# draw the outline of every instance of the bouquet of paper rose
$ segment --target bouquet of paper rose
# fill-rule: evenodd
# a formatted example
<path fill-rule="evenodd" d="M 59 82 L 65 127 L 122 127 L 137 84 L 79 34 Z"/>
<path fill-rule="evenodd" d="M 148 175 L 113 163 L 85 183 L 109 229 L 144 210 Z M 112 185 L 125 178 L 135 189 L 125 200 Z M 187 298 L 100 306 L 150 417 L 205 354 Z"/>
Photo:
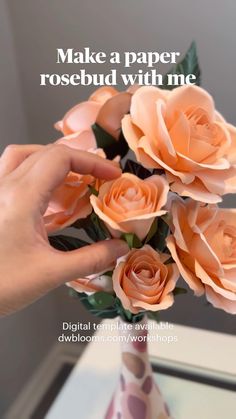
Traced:
<path fill-rule="evenodd" d="M 224 194 L 236 192 L 236 128 L 230 124 L 216 111 L 213 99 L 207 92 L 198 86 L 185 85 L 174 89 L 145 86 L 133 86 L 125 92 L 120 93 L 113 87 L 102 87 L 96 90 L 87 101 L 80 103 L 67 112 L 63 119 L 56 124 L 56 128 L 63 133 L 63 137 L 57 141 L 73 148 L 85 150 L 113 160 L 121 166 L 123 174 L 118 179 L 106 182 L 87 176 L 70 173 L 63 184 L 56 192 L 44 217 L 48 230 L 52 232 L 70 226 L 84 230 L 93 241 L 114 237 L 120 237 L 127 241 L 131 251 L 106 272 L 99 272 L 87 278 L 78 278 L 68 284 L 74 290 L 89 310 L 97 316 L 111 318 L 119 315 L 127 321 L 134 322 L 140 320 L 145 311 L 155 317 L 156 313 L 171 306 L 174 301 L 174 295 L 184 291 L 175 285 L 180 274 L 197 296 L 205 294 L 207 300 L 214 306 L 232 314 L 236 313 L 236 210 L 217 207 Z M 87 244 L 84 240 L 61 235 L 51 237 L 51 243 L 62 250 L 71 250 Z M 182 68 L 191 61 L 199 83 L 199 68 L 191 55 L 194 49 L 190 49 L 182 64 Z M 136 161 L 124 158 L 130 148 L 135 153 Z"/>
<path fill-rule="evenodd" d="M 96 272 L 88 278 L 78 278 L 67 284 L 73 292 L 94 315 L 104 318 L 120 317 L 120 324 L 129 328 L 124 328 L 121 342 L 122 364 L 118 385 L 104 419 L 141 419 L 172 418 L 171 414 L 155 382 L 147 350 L 147 314 L 154 319 L 158 319 L 158 313 L 172 306 L 176 294 L 186 292 L 175 284 L 181 275 L 197 296 L 205 295 L 209 303 L 229 313 L 236 314 L 236 210 L 217 207 L 224 194 L 236 192 L 236 128 L 227 122 L 216 110 L 212 97 L 200 87 L 200 74 L 194 42 L 183 60 L 172 70 L 174 74 L 191 73 L 196 75 L 197 85 L 176 87 L 173 91 L 167 84 L 161 88 L 148 86 L 134 86 L 121 93 L 112 87 L 100 87 L 88 99 L 69 110 L 56 127 L 64 136 L 56 141 L 73 148 L 85 150 L 111 160 L 122 168 L 122 175 L 115 180 L 107 181 L 71 172 L 54 194 L 44 217 L 48 232 L 54 232 L 69 226 L 86 232 L 88 238 L 95 242 L 109 238 L 123 238 L 128 243 L 130 250 L 125 256 L 120 258 L 105 272 Z M 50 236 L 51 244 L 61 250 L 72 250 L 89 244 L 80 238 L 62 235 Z M 130 148 L 136 159 L 126 156 Z"/>

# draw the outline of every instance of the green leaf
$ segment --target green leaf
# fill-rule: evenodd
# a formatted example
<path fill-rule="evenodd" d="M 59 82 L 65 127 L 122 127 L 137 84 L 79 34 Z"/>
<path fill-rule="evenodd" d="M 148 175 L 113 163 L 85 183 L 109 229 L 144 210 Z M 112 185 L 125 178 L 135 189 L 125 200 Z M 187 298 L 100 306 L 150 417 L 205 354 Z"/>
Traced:
<path fill-rule="evenodd" d="M 142 166 L 136 162 L 132 161 L 133 160 L 128 159 L 125 164 L 123 172 L 126 172 L 134 174 L 139 177 L 139 178 L 144 179 L 152 175 L 152 173 L 147 169 Z"/>
<path fill-rule="evenodd" d="M 165 262 L 164 264 L 167 265 L 173 263 L 175 263 L 174 259 L 170 256 Z"/>
<path fill-rule="evenodd" d="M 113 274 L 113 271 L 108 271 L 106 272 L 102 275 L 108 276 L 112 278 Z"/>
<path fill-rule="evenodd" d="M 79 298 L 78 292 L 77 292 L 72 288 L 68 288 L 68 292 L 70 297 L 75 298 Z"/>
<path fill-rule="evenodd" d="M 98 191 L 91 185 L 88 186 L 90 191 L 93 195 L 98 196 Z"/>
<path fill-rule="evenodd" d="M 163 215 L 162 214 L 162 218 L 166 224 L 170 227 L 172 222 L 172 217 L 171 213 L 167 213 Z"/>
<path fill-rule="evenodd" d="M 176 287 L 173 292 L 173 293 L 176 297 L 176 295 L 186 294 L 187 292 L 187 290 L 181 287 Z"/>
<path fill-rule="evenodd" d="M 140 322 L 143 318 L 145 314 L 145 311 L 141 311 L 143 312 L 140 312 L 136 314 L 132 314 L 132 317 L 131 322 L 134 323 Z"/>
<path fill-rule="evenodd" d="M 100 292 L 97 292 L 88 296 L 88 301 L 91 305 L 92 307 L 96 309 L 103 310 L 114 305 L 115 299 L 111 294 L 102 291 L 98 291 Z"/>
<path fill-rule="evenodd" d="M 85 225 L 87 225 L 90 221 L 90 216 L 87 217 L 82 219 L 80 219 L 76 220 L 70 227 L 72 227 L 78 229 L 83 229 Z"/>
<path fill-rule="evenodd" d="M 169 232 L 169 228 L 168 224 L 164 221 L 162 217 L 161 217 L 159 218 L 158 219 L 158 225 L 157 230 L 155 234 L 150 241 L 150 244 L 156 249 L 162 252 L 165 249 L 166 245 L 166 238 Z"/>
<path fill-rule="evenodd" d="M 154 169 L 152 173 L 154 175 L 160 175 L 158 176 L 165 174 L 165 170 L 161 169 Z"/>
<path fill-rule="evenodd" d="M 94 226 L 96 227 L 98 234 L 101 238 L 99 239 L 101 240 L 112 237 L 109 231 L 105 225 L 102 220 L 100 220 L 98 216 L 94 213 L 92 213 L 90 217 L 91 220 Z"/>
<path fill-rule="evenodd" d="M 135 248 L 141 248 L 143 245 L 141 241 L 135 234 L 131 233 L 124 233 L 123 235 L 122 233 L 121 239 L 124 239 L 127 243 L 130 249 Z"/>
<path fill-rule="evenodd" d="M 84 230 L 90 239 L 95 242 L 106 239 L 102 232 L 95 227 L 92 223 L 89 224 L 83 227 Z"/>
<path fill-rule="evenodd" d="M 145 243 L 148 243 L 156 233 L 157 232 L 158 224 L 158 218 L 155 218 L 155 219 L 152 224 L 148 234 L 146 238 Z"/>
<path fill-rule="evenodd" d="M 108 230 L 104 224 L 98 217 L 94 212 L 90 216 L 83 220 L 83 223 L 79 223 L 78 226 L 74 225 L 75 227 L 84 229 L 84 230 L 91 239 L 95 242 L 106 239 L 106 238 L 110 238 L 111 236 Z"/>
<path fill-rule="evenodd" d="M 117 156 L 121 156 L 122 159 L 128 153 L 129 149 L 128 143 L 127 142 L 124 137 L 123 132 L 121 132 L 119 137 L 118 141 L 117 141 L 111 145 L 105 148 L 104 150 L 108 159 L 112 159 Z"/>
<path fill-rule="evenodd" d="M 141 321 L 145 313 L 145 312 L 142 311 L 136 314 L 131 313 L 130 311 L 124 308 L 120 300 L 116 296 L 116 300 L 115 304 L 117 309 L 117 315 L 119 315 L 122 319 L 123 321 L 131 323 L 135 323 Z"/>
<path fill-rule="evenodd" d="M 76 293 L 82 303 L 87 310 L 92 314 L 97 317 L 105 319 L 106 317 L 111 319 L 119 316 L 125 321 L 131 323 L 135 323 L 141 321 L 145 313 L 143 311 L 136 314 L 131 313 L 129 310 L 124 309 L 120 300 L 112 295 L 101 291 L 91 295 L 88 295 L 84 293 Z"/>
<path fill-rule="evenodd" d="M 196 77 L 196 82 L 195 84 L 199 86 L 201 82 L 201 72 L 198 61 L 196 45 L 195 41 L 193 41 L 182 61 L 176 64 L 165 76 L 163 80 L 163 85 L 159 87 L 166 89 L 171 90 L 178 86 L 168 85 L 168 74 L 183 74 L 186 76 L 190 74 L 194 74 Z"/>
<path fill-rule="evenodd" d="M 129 323 L 132 319 L 132 314 L 129 310 L 123 309 L 124 319 L 126 319 L 126 322 L 128 319 Z"/>
<path fill-rule="evenodd" d="M 114 306 L 102 309 L 103 308 L 96 308 L 89 302 L 89 298 L 92 297 L 84 293 L 78 293 L 79 298 L 82 303 L 87 310 L 92 314 L 97 317 L 105 319 L 108 318 L 112 319 L 118 316 L 117 308 L 115 304 L 116 299 L 113 296 L 114 300 Z"/>
<path fill-rule="evenodd" d="M 118 155 L 122 157 L 126 155 L 129 150 L 128 144 L 127 143 L 122 132 L 121 132 L 118 140 L 116 140 L 113 136 L 108 133 L 101 127 L 96 123 L 91 127 L 95 136 L 98 148 L 102 148 L 105 152 L 108 159 L 112 159 Z"/>
<path fill-rule="evenodd" d="M 120 155 L 122 159 L 128 152 L 129 151 L 129 147 L 128 144 L 124 137 L 123 132 L 121 132 L 119 137 L 118 141 L 117 141 L 111 145 L 105 148 L 105 152 L 108 159 L 112 159 L 118 155 L 119 157 Z"/>
<path fill-rule="evenodd" d="M 96 123 L 94 123 L 91 127 L 95 136 L 97 145 L 98 148 L 102 148 L 104 149 L 108 147 L 114 143 L 115 142 L 116 142 L 115 138 L 108 133 L 101 127 Z"/>
<path fill-rule="evenodd" d="M 89 244 L 85 241 L 78 238 L 62 235 L 54 235 L 56 236 L 51 236 L 49 237 L 49 241 L 52 247 L 56 248 L 58 250 L 65 251 L 69 251 L 77 249 L 85 246 Z"/>

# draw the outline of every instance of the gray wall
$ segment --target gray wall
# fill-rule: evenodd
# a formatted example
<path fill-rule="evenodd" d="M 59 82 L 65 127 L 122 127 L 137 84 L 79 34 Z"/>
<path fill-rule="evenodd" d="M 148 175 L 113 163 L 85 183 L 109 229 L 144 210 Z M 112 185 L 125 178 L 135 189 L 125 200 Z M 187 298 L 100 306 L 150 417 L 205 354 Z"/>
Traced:
<path fill-rule="evenodd" d="M 203 85 L 213 94 L 218 108 L 230 122 L 236 123 L 235 102 L 236 93 L 235 80 L 236 65 L 235 44 L 235 25 L 236 5 L 235 0 L 200 0 L 196 1 L 182 0 L 175 1 L 169 0 L 35 0 L 0 0 L 0 49 L 1 53 L 0 68 L 0 104 L 1 150 L 9 143 L 23 143 L 30 142 L 47 143 L 58 136 L 52 124 L 61 117 L 67 109 L 75 103 L 87 97 L 91 89 L 83 87 L 71 88 L 54 87 L 44 88 L 39 86 L 39 73 L 68 72 L 68 65 L 56 65 L 56 47 L 72 47 L 79 49 L 89 45 L 92 49 L 109 51 L 140 50 L 164 50 L 185 52 L 193 38 L 197 41 L 200 61 L 203 72 Z M 77 302 L 68 300 L 65 289 L 61 289 L 19 313 L 0 321 L 0 418 L 3 411 L 12 401 L 34 369 L 56 340 L 61 320 L 77 320 L 84 317 L 85 312 L 78 308 Z M 190 294 L 187 298 L 180 296 L 173 308 L 163 315 L 163 319 L 174 321 L 210 329 L 231 332 L 235 331 L 232 317 L 222 312 L 208 307 L 203 300 L 193 298 Z M 229 205 L 235 206 L 234 196 L 226 200 Z M 76 72 L 79 66 L 69 65 L 69 71 Z"/>
<path fill-rule="evenodd" d="M 4 2 L 0 0 L 0 49 L 1 53 L 0 66 L 0 128 L 1 135 L 0 142 L 0 153 L 8 143 L 28 143 L 28 138 L 26 117 L 23 100 L 21 93 L 21 87 L 19 74 L 17 68 L 14 47 L 13 34 L 11 28 L 8 11 Z"/>
<path fill-rule="evenodd" d="M 193 39 L 197 41 L 200 61 L 203 71 L 203 84 L 214 96 L 219 109 L 230 122 L 235 121 L 235 71 L 236 67 L 235 44 L 235 20 L 236 6 L 234 0 L 200 0 L 196 1 L 182 0 L 175 1 L 169 0 L 66 0 L 20 0 L 7 0 L 14 29 L 16 50 L 30 132 L 31 141 L 47 142 L 58 134 L 52 129 L 52 124 L 73 104 L 88 96 L 89 89 L 85 87 L 54 87 L 44 88 L 39 86 L 39 73 L 77 72 L 78 65 L 71 65 L 56 64 L 56 47 L 64 48 L 73 47 L 78 50 L 86 45 L 95 50 L 115 51 L 134 50 L 180 51 L 184 53 Z"/>

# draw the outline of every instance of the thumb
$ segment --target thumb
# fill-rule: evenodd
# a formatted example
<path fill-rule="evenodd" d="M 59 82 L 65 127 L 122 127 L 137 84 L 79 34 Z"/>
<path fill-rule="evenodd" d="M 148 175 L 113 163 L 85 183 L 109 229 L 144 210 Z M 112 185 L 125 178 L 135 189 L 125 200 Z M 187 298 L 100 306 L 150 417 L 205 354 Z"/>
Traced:
<path fill-rule="evenodd" d="M 89 245 L 77 250 L 67 252 L 55 251 L 53 250 L 53 257 L 50 257 L 50 268 L 52 284 L 55 287 L 67 282 L 81 278 L 87 277 L 89 275 L 103 271 L 109 268 L 116 263 L 117 258 L 121 257 L 129 252 L 129 247 L 123 240 L 115 239 L 101 241 L 90 245 Z"/>

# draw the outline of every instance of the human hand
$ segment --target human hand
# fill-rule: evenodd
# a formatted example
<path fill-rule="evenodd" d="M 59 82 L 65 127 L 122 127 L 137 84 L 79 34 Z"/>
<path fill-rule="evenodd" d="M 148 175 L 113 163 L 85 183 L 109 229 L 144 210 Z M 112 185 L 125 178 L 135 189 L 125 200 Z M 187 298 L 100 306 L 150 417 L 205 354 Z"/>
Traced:
<path fill-rule="evenodd" d="M 110 162 L 88 152 L 72 149 L 64 145 L 52 145 L 46 146 L 34 145 L 8 146 L 0 158 L 0 315 L 4 315 L 17 310 L 32 302 L 51 290 L 68 281 L 107 269 L 119 257 L 128 252 L 128 248 L 125 242 L 117 239 L 102 241 L 71 252 L 60 252 L 50 246 L 43 220 L 43 216 L 50 200 L 52 193 L 63 181 L 70 170 L 83 174 L 90 174 L 103 179 L 113 179 L 120 175 L 120 170 Z"/>

